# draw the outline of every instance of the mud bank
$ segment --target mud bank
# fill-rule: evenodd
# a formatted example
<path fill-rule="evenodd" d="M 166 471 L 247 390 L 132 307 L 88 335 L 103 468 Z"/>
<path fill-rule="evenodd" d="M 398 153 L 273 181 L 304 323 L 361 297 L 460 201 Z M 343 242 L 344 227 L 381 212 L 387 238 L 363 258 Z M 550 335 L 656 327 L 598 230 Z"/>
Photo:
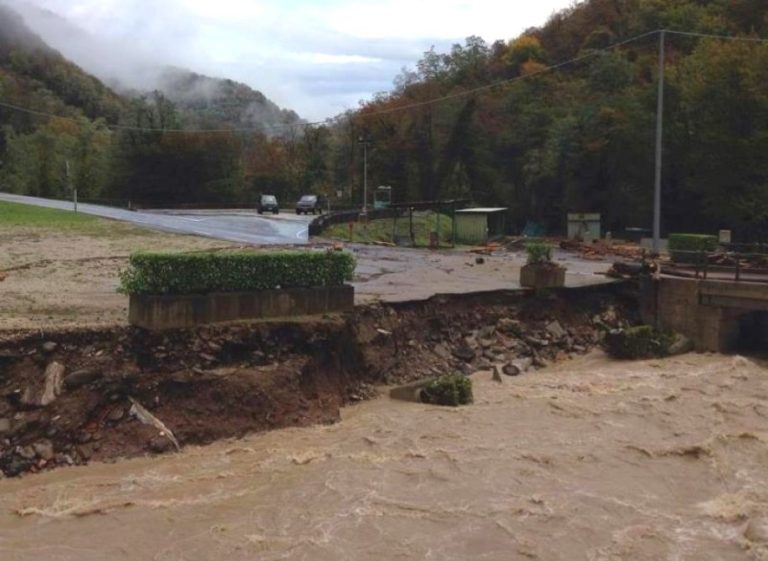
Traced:
<path fill-rule="evenodd" d="M 471 373 L 496 366 L 508 376 L 520 375 L 588 351 L 599 344 L 603 330 L 634 319 L 634 298 L 620 287 L 603 287 L 541 297 L 499 292 L 481 295 L 437 297 L 422 303 L 363 306 L 348 316 L 286 323 L 278 322 L 227 325 L 157 333 L 128 328 L 7 333 L 0 336 L 0 469 L 6 476 L 152 453 L 164 453 L 189 444 L 201 444 L 276 428 L 336 422 L 344 405 L 377 395 L 374 385 L 399 383 L 453 371 Z"/>

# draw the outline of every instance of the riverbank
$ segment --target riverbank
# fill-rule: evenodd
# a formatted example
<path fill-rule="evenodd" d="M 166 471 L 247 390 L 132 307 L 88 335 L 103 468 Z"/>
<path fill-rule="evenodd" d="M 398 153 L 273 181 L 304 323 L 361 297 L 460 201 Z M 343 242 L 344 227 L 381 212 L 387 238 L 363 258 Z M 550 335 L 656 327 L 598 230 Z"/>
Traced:
<path fill-rule="evenodd" d="M 6 333 L 0 337 L 0 470 L 10 476 L 58 467 L 168 451 L 265 430 L 338 421 L 342 406 L 374 395 L 373 385 L 400 383 L 455 371 L 470 374 L 495 367 L 513 377 L 588 352 L 599 344 L 602 332 L 632 317 L 633 300 L 619 285 L 570 291 L 566 296 L 506 292 L 438 297 L 422 302 L 364 306 L 345 317 L 213 326 L 190 330 L 155 333 L 124 327 Z"/>
<path fill-rule="evenodd" d="M 108 464 L 102 463 L 0 481 L 0 558 L 10 561 L 60 561 L 229 560 L 236 561 L 399 559 L 404 561 L 441 560 L 651 561 L 673 559 L 704 561 L 763 561 L 768 558 L 768 407 L 766 366 L 742 357 L 690 355 L 661 360 L 616 363 L 596 352 L 497 384 L 486 371 L 475 375 L 475 405 L 454 410 L 381 398 L 343 409 L 341 423 L 273 431 L 186 449 L 179 453 Z"/>

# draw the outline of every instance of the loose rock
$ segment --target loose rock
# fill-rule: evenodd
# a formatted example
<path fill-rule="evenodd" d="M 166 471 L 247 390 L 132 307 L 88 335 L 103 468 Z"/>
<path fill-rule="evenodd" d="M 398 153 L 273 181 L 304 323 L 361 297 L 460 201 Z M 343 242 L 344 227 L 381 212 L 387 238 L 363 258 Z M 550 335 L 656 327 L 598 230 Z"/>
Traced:
<path fill-rule="evenodd" d="M 61 394 L 63 385 L 63 379 L 65 368 L 63 365 L 57 362 L 53 362 L 47 367 L 44 375 L 45 377 L 45 382 L 43 392 L 40 401 L 41 406 L 45 406 L 53 402 Z"/>
<path fill-rule="evenodd" d="M 117 422 L 123 419 L 125 415 L 125 410 L 121 407 L 116 407 L 110 411 L 107 417 L 108 421 Z"/>
<path fill-rule="evenodd" d="M 670 356 L 675 356 L 688 353 L 694 351 L 694 344 L 692 340 L 685 336 L 681 334 L 676 334 L 674 342 L 669 346 L 668 352 Z"/>
<path fill-rule="evenodd" d="M 445 360 L 450 359 L 451 353 L 449 349 L 445 345 L 439 344 L 434 347 L 434 353 Z"/>
<path fill-rule="evenodd" d="M 546 327 L 547 332 L 551 334 L 553 338 L 557 340 L 561 339 L 567 335 L 567 333 L 558 320 L 548 323 Z"/>
<path fill-rule="evenodd" d="M 476 356 L 476 351 L 466 344 L 463 344 L 453 350 L 453 355 L 457 358 L 465 362 L 470 362 L 474 360 Z"/>
<path fill-rule="evenodd" d="M 526 342 L 534 347 L 538 348 L 542 348 L 548 346 L 549 342 L 543 339 L 538 338 L 533 336 L 526 336 L 525 339 Z"/>
<path fill-rule="evenodd" d="M 521 374 L 526 372 L 532 368 L 533 364 L 533 359 L 526 357 L 525 358 L 521 358 L 513 360 L 509 365 L 513 367 Z"/>
<path fill-rule="evenodd" d="M 490 326 L 486 326 L 482 328 L 478 331 L 478 336 L 482 339 L 491 339 L 495 335 L 496 327 L 492 325 Z"/>
<path fill-rule="evenodd" d="M 34 443 L 32 447 L 37 457 L 38 457 L 44 460 L 49 461 L 53 459 L 55 455 L 54 447 L 52 443 L 48 440 L 41 440 Z"/>
<path fill-rule="evenodd" d="M 20 457 L 26 460 L 31 460 L 36 457 L 36 453 L 34 449 L 30 446 L 24 446 L 18 448 L 17 453 Z"/>
<path fill-rule="evenodd" d="M 38 407 L 43 407 L 53 402 L 61 393 L 63 386 L 63 377 L 65 370 L 64 366 L 57 362 L 53 362 L 45 369 L 43 386 L 30 386 L 25 389 L 21 397 L 21 402 L 27 406 Z"/>
<path fill-rule="evenodd" d="M 148 444 L 150 450 L 156 453 L 166 453 L 171 451 L 175 449 L 175 445 L 173 441 L 165 435 L 162 434 L 150 440 Z"/>
<path fill-rule="evenodd" d="M 99 369 L 83 369 L 75 371 L 68 375 L 64 379 L 64 384 L 67 389 L 75 389 L 93 382 L 101 378 L 103 375 Z"/>
<path fill-rule="evenodd" d="M 522 332 L 522 325 L 520 321 L 508 318 L 500 318 L 497 323 L 497 328 L 500 332 L 518 335 Z"/>

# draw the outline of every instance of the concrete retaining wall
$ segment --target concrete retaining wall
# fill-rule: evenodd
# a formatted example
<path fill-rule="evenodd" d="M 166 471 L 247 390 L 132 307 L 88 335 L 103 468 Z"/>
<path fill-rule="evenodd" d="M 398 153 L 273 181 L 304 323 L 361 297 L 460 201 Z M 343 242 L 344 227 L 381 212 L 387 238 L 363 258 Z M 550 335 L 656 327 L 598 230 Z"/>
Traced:
<path fill-rule="evenodd" d="M 739 320 L 746 310 L 733 306 L 716 305 L 709 297 L 711 293 L 721 294 L 726 293 L 735 297 L 742 296 L 741 292 L 748 291 L 752 296 L 754 289 L 748 286 L 732 287 L 719 282 L 679 278 L 663 278 L 657 281 L 645 280 L 642 286 L 641 314 L 645 323 L 680 333 L 690 338 L 698 351 L 725 352 L 731 351 L 739 336 Z M 758 293 L 766 294 L 766 287 L 758 287 Z"/>
<path fill-rule="evenodd" d="M 135 326 L 151 330 L 158 330 L 193 327 L 199 325 L 239 320 L 314 315 L 350 311 L 354 305 L 354 289 L 351 285 L 341 287 L 269 290 L 253 292 L 219 293 L 204 295 L 131 295 L 129 307 L 129 322 Z"/>

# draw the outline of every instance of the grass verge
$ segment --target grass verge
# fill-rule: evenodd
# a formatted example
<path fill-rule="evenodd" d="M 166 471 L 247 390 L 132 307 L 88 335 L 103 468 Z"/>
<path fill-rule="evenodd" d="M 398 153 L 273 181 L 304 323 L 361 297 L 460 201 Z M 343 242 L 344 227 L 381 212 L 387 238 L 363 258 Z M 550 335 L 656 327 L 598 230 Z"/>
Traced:
<path fill-rule="evenodd" d="M 328 238 L 361 243 L 372 243 L 377 242 L 396 243 L 395 235 L 399 240 L 410 240 L 410 227 L 409 220 L 406 216 L 398 219 L 396 223 L 393 219 L 383 219 L 371 220 L 366 224 L 353 222 L 352 235 L 350 240 L 350 227 L 348 223 L 332 225 L 323 232 L 323 236 Z M 415 245 L 422 247 L 429 246 L 430 232 L 438 231 L 438 218 L 436 213 L 414 214 L 413 225 Z M 439 219 L 439 235 L 440 245 L 446 246 L 451 245 L 453 224 L 451 218 L 442 214 Z"/>
<path fill-rule="evenodd" d="M 0 229 L 25 228 L 52 230 L 65 234 L 85 235 L 91 237 L 116 237 L 128 235 L 144 236 L 151 233 L 150 231 L 127 224 L 86 214 L 69 211 L 16 203 L 0 201 Z"/>

